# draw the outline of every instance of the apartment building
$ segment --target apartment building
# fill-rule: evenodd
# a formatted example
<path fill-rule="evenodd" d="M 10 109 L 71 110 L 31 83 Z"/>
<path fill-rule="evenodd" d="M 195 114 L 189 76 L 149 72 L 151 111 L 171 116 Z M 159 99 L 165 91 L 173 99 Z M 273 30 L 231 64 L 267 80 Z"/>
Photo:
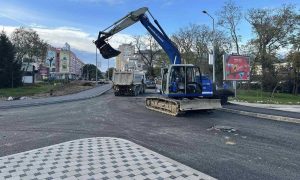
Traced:
<path fill-rule="evenodd" d="M 116 57 L 116 70 L 122 71 L 125 70 L 126 64 L 128 63 L 128 59 L 133 57 L 135 53 L 135 49 L 134 45 L 130 44 L 123 44 L 119 46 L 118 49 L 121 53 Z"/>
<path fill-rule="evenodd" d="M 66 43 L 66 46 L 62 48 L 57 48 L 49 46 L 48 48 L 47 55 L 45 62 L 45 66 L 49 69 L 49 77 L 56 79 L 75 79 L 81 77 L 82 69 L 84 65 L 84 63 L 77 57 L 75 53 L 70 50 L 70 46 Z"/>

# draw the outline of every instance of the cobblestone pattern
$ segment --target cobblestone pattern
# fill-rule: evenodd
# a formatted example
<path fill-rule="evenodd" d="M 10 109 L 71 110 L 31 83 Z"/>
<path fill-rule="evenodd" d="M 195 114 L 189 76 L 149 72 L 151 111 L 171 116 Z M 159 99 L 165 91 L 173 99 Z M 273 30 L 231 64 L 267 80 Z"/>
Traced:
<path fill-rule="evenodd" d="M 80 139 L 42 148 L 3 157 L 0 157 L 0 179 L 87 179 L 171 179 L 215 179 L 209 176 L 175 161 L 138 145 L 129 141 L 117 138 L 102 137 L 94 138 Z"/>

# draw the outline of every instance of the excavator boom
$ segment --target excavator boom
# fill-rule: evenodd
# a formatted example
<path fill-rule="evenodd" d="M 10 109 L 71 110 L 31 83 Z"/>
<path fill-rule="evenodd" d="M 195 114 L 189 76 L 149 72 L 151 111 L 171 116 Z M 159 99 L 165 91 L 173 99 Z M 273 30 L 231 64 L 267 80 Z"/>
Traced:
<path fill-rule="evenodd" d="M 172 64 L 181 64 L 181 58 L 180 54 L 178 50 L 173 43 L 166 34 L 159 24 L 154 18 L 149 11 L 147 7 L 143 7 L 129 13 L 125 16 L 114 23 L 102 31 L 99 32 L 98 38 L 95 42 L 96 45 L 103 57 L 107 59 L 114 57 L 120 54 L 120 52 L 112 48 L 107 41 L 108 38 L 117 33 L 127 28 L 140 20 L 141 23 L 148 31 L 164 50 L 167 54 Z M 146 14 L 147 11 L 155 21 L 156 27 L 152 24 Z"/>
<path fill-rule="evenodd" d="M 139 21 L 139 16 L 145 14 L 148 10 L 148 8 L 144 7 L 134 11 L 133 11 L 128 14 L 119 20 L 114 23 L 110 26 L 102 31 L 100 31 L 98 35 L 98 39 L 95 42 L 96 47 L 99 49 L 101 54 L 102 54 L 103 58 L 108 59 L 116 56 L 120 54 L 120 51 L 118 51 L 111 47 L 109 43 L 106 42 L 107 39 L 111 36 L 117 33 Z"/>

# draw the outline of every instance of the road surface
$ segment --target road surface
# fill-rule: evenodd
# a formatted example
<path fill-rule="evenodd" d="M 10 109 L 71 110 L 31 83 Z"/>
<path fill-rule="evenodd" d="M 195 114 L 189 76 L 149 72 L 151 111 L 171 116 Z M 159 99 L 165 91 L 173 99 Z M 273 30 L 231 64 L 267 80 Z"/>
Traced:
<path fill-rule="evenodd" d="M 254 118 L 220 111 L 208 112 L 192 112 L 180 117 L 174 117 L 151 111 L 144 107 L 144 97 L 115 97 L 111 90 L 101 96 L 87 100 L 23 108 L 0 110 L 0 156 L 4 156 L 81 138 L 98 137 L 114 137 L 126 139 L 177 161 L 218 179 L 300 179 L 300 126 L 296 124 Z M 235 128 L 232 130 L 217 130 L 222 126 Z"/>

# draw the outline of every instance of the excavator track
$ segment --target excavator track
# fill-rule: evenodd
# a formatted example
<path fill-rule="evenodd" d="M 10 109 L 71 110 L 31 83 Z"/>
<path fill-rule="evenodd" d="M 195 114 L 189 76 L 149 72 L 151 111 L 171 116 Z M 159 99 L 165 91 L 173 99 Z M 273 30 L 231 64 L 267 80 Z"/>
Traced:
<path fill-rule="evenodd" d="M 197 98 L 193 99 L 192 100 L 188 99 L 177 100 L 168 98 L 160 97 L 147 97 L 146 100 L 146 108 L 163 113 L 174 116 L 177 116 L 186 112 L 186 111 L 199 110 L 212 110 L 216 109 L 221 108 L 220 100 L 218 99 L 201 99 Z"/>
<path fill-rule="evenodd" d="M 153 97 L 150 97 L 146 98 L 146 108 L 151 109 L 149 110 L 159 111 L 159 112 L 174 116 L 177 116 L 182 113 L 180 110 L 180 104 L 178 101 L 170 99 L 162 98 Z"/>

